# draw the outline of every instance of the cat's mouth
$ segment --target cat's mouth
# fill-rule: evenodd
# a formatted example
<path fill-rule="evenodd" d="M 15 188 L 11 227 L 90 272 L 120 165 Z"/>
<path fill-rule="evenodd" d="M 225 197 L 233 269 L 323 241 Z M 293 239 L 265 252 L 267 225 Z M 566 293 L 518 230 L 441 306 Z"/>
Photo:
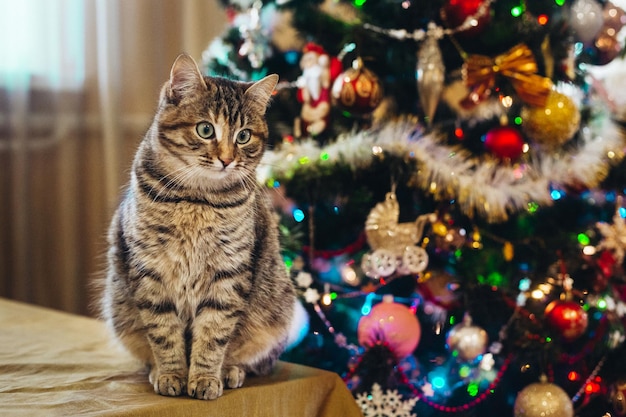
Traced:
<path fill-rule="evenodd" d="M 203 169 L 206 177 L 208 177 L 212 180 L 216 180 L 220 181 L 229 179 L 233 179 L 236 172 L 236 163 L 232 163 L 225 165 L 218 161 L 208 162 L 201 162 L 200 165 Z"/>

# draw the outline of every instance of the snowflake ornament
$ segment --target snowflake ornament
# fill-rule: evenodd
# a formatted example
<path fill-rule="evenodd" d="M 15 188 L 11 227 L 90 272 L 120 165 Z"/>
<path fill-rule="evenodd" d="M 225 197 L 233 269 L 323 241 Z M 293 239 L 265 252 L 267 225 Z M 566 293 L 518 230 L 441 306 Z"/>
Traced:
<path fill-rule="evenodd" d="M 596 225 L 603 237 L 603 239 L 596 248 L 597 251 L 604 249 L 611 251 L 616 259 L 617 263 L 621 264 L 624 260 L 626 252 L 626 219 L 620 215 L 620 211 L 617 209 L 613 217 L 613 224 L 609 224 L 604 222 L 598 222 Z"/>
<path fill-rule="evenodd" d="M 365 393 L 358 394 L 356 398 L 357 403 L 363 412 L 364 417 L 417 417 L 416 414 L 410 413 L 418 400 L 417 397 L 402 401 L 402 396 L 395 390 L 387 390 L 384 394 L 379 384 L 373 383 L 371 394 Z"/>
<path fill-rule="evenodd" d="M 301 271 L 299 271 L 295 279 L 298 286 L 304 288 L 308 288 L 313 283 L 313 279 L 311 274 L 307 272 Z"/>
<path fill-rule="evenodd" d="M 306 290 L 303 294 L 304 300 L 308 303 L 314 304 L 318 302 L 320 298 L 320 296 L 319 292 L 315 289 L 309 287 Z"/>

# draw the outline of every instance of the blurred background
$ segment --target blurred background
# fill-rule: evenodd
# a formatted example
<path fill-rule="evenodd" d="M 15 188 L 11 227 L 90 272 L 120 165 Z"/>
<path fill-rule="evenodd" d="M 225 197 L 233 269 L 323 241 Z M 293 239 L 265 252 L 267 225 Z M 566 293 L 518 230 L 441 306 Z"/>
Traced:
<path fill-rule="evenodd" d="M 179 53 L 187 52 L 199 61 L 207 44 L 225 28 L 225 11 L 216 1 L 198 0 L 19 0 L 0 0 L 0 255 L 0 296 L 83 314 L 90 314 L 88 282 L 103 269 L 107 225 L 128 176 L 128 171 L 134 151 L 150 123 L 162 83 L 167 80 L 172 63 Z"/>

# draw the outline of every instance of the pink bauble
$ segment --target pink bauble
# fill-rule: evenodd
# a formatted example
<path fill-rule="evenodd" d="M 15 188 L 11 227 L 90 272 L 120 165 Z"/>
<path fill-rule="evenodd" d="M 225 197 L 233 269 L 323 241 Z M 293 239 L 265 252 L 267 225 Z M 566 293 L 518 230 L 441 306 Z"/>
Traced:
<path fill-rule="evenodd" d="M 369 314 L 360 318 L 358 325 L 358 341 L 363 347 L 368 348 L 381 343 L 386 343 L 398 359 L 404 358 L 413 352 L 417 346 L 419 342 L 421 334 L 421 327 L 414 313 L 407 307 L 401 304 L 386 299 L 381 303 L 374 306 Z"/>

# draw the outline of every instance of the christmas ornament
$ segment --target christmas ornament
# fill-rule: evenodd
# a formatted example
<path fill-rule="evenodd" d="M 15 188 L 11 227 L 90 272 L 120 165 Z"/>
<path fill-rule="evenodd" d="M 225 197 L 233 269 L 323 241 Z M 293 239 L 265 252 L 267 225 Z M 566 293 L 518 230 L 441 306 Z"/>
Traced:
<path fill-rule="evenodd" d="M 520 113 L 523 120 L 522 128 L 525 134 L 534 142 L 547 147 L 557 147 L 568 141 L 578 131 L 580 123 L 580 113 L 577 107 L 571 99 L 565 95 L 556 91 L 552 90 L 549 95 L 544 106 L 525 106 Z"/>
<path fill-rule="evenodd" d="M 509 159 L 514 160 L 518 158 L 522 155 L 524 146 L 524 140 L 520 132 L 516 128 L 509 126 L 499 126 L 488 131 L 485 137 L 484 143 L 487 150 L 497 157 L 503 159 Z"/>
<path fill-rule="evenodd" d="M 357 333 L 359 344 L 366 348 L 370 348 L 378 344 L 385 343 L 398 359 L 404 358 L 413 352 L 417 346 L 419 342 L 421 334 L 421 327 L 414 313 L 407 307 L 393 301 L 393 297 L 385 296 L 382 302 L 372 307 L 371 311 L 368 315 L 361 317 L 358 324 Z"/>
<path fill-rule="evenodd" d="M 421 106 L 428 124 L 432 124 L 433 118 L 437 108 L 444 87 L 445 73 L 445 68 L 441 51 L 439 47 L 438 40 L 434 34 L 429 34 L 423 42 L 419 49 L 417 56 L 416 76 L 417 80 L 417 88 Z"/>
<path fill-rule="evenodd" d="M 373 383 L 371 393 L 359 393 L 356 397 L 356 401 L 363 413 L 363 417 L 416 417 L 416 414 L 410 413 L 418 400 L 418 397 L 415 397 L 403 400 L 401 395 L 395 390 L 387 390 L 384 394 L 379 383 Z"/>
<path fill-rule="evenodd" d="M 626 12 L 621 8 L 617 6 L 611 2 L 607 2 L 604 7 L 603 12 L 603 30 L 613 29 L 613 33 L 616 34 L 621 30 L 626 23 Z"/>
<path fill-rule="evenodd" d="M 602 9 L 597 1 L 593 0 L 576 0 L 571 7 L 571 13 L 570 24 L 574 31 L 578 39 L 585 43 L 593 41 L 603 25 L 603 14 Z"/>
<path fill-rule="evenodd" d="M 239 26 L 239 31 L 243 41 L 237 53 L 242 57 L 247 57 L 252 67 L 256 69 L 260 68 L 267 58 L 271 57 L 272 51 L 269 45 L 269 40 L 264 32 L 261 21 L 261 14 L 262 2 L 254 2 L 252 5 L 242 17 L 239 22 L 235 21 L 235 26 Z"/>
<path fill-rule="evenodd" d="M 483 12 L 484 0 L 448 0 L 440 10 L 440 14 L 447 27 L 454 28 L 461 26 L 466 21 L 470 19 L 471 28 L 458 32 L 458 35 L 465 37 L 473 37 L 483 32 L 488 25 L 491 17 L 488 9 Z"/>
<path fill-rule="evenodd" d="M 588 321 L 588 316 L 580 304 L 572 300 L 554 300 L 545 308 L 544 315 L 545 321 L 549 328 L 557 332 L 562 339 L 568 342 L 572 341 L 583 335 L 587 327 Z"/>
<path fill-rule="evenodd" d="M 376 75 L 364 66 L 361 58 L 358 58 L 352 62 L 352 68 L 348 69 L 337 77 L 334 82 L 332 88 L 332 97 L 340 107 L 352 113 L 361 114 L 367 114 L 371 112 L 380 104 L 383 95 L 381 83 Z"/>
<path fill-rule="evenodd" d="M 518 393 L 514 405 L 514 417 L 574 417 L 573 405 L 567 393 L 557 385 L 547 382 L 547 377 L 542 376 L 540 382 L 531 384 L 527 386 Z"/>
<path fill-rule="evenodd" d="M 300 62 L 300 66 L 303 72 L 296 82 L 298 89 L 297 99 L 302 103 L 301 114 L 301 133 L 312 136 L 317 136 L 326 130 L 329 121 L 330 107 L 330 90 L 333 81 L 340 71 L 341 64 L 336 58 L 332 58 L 321 46 L 313 43 L 308 43 L 304 48 Z"/>
<path fill-rule="evenodd" d="M 606 65 L 618 57 L 622 49 L 622 45 L 617 38 L 614 30 L 612 31 L 602 31 L 597 37 L 594 42 L 594 48 L 595 52 L 592 61 L 593 65 Z"/>
<path fill-rule="evenodd" d="M 393 274 L 397 268 L 398 262 L 396 255 L 391 251 L 384 249 L 377 249 L 371 254 L 365 254 L 362 258 L 361 268 L 368 277 L 373 278 L 387 277 Z"/>
<path fill-rule="evenodd" d="M 398 266 L 398 273 L 405 275 L 422 273 L 428 265 L 429 257 L 425 249 L 417 246 L 407 246 L 404 250 L 400 263 Z"/>
<path fill-rule="evenodd" d="M 610 251 L 613 255 L 617 264 L 622 264 L 626 254 L 626 219 L 620 214 L 625 211 L 621 206 L 623 200 L 621 196 L 617 200 L 617 208 L 613 217 L 613 224 L 609 224 L 605 222 L 599 222 L 595 224 L 603 237 L 602 241 L 596 246 L 596 251 L 606 250 Z"/>
<path fill-rule="evenodd" d="M 538 68 L 532 52 L 526 44 L 518 44 L 506 52 L 493 58 L 482 55 L 471 55 L 467 57 L 462 69 L 463 79 L 471 91 L 467 99 L 476 103 L 488 96 L 497 85 L 499 76 L 506 79 L 514 89 L 522 101 L 533 106 L 544 106 L 553 84 L 550 79 L 537 74 Z"/>
<path fill-rule="evenodd" d="M 447 348 L 462 361 L 472 361 L 486 352 L 488 341 L 488 336 L 485 330 L 478 326 L 473 325 L 471 317 L 467 313 L 464 317 L 463 322 L 456 325 L 449 331 L 446 340 Z"/>
<path fill-rule="evenodd" d="M 390 276 L 397 268 L 400 273 L 419 273 L 425 270 L 428 264 L 428 255 L 424 249 L 415 245 L 422 239 L 424 226 L 427 221 L 431 218 L 430 214 L 419 216 L 415 222 L 398 223 L 400 211 L 399 206 L 395 192 L 386 193 L 385 201 L 377 204 L 371 211 L 366 219 L 365 230 L 368 243 L 374 253 L 363 255 L 361 266 L 366 275 L 375 278 Z"/>
<path fill-rule="evenodd" d="M 626 381 L 617 381 L 610 387 L 609 392 L 609 398 L 612 405 L 613 409 L 617 416 L 622 417 L 626 417 Z"/>

